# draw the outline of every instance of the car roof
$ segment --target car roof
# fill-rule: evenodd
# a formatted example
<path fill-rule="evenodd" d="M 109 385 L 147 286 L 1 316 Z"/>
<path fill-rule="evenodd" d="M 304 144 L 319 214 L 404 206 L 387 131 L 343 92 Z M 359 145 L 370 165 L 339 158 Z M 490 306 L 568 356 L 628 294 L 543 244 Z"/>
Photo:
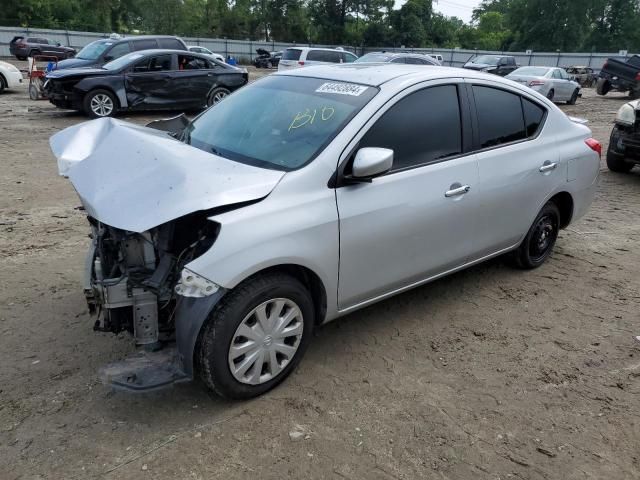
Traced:
<path fill-rule="evenodd" d="M 307 50 L 315 50 L 332 51 L 336 51 L 352 53 L 353 52 L 348 52 L 347 50 L 334 48 L 314 47 L 309 47 L 295 46 L 293 47 L 287 47 L 286 50 L 292 49 Z"/>
<path fill-rule="evenodd" d="M 490 80 L 500 83 L 512 84 L 495 75 L 465 69 L 450 67 L 427 68 L 418 65 L 383 63 L 351 63 L 347 64 L 334 64 L 313 66 L 292 70 L 281 71 L 271 75 L 307 77 L 312 78 L 317 78 L 335 81 L 348 82 L 377 87 L 400 77 L 414 78 L 418 81 L 445 78 L 466 78 Z"/>

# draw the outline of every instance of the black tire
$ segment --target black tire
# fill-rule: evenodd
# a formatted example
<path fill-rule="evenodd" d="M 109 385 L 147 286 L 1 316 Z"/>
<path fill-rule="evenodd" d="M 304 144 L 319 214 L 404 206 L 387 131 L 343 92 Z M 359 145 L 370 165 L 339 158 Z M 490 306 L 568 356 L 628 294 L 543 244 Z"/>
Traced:
<path fill-rule="evenodd" d="M 553 101 L 555 94 L 554 90 L 552 89 L 547 93 L 546 98 L 549 99 L 551 101 Z"/>
<path fill-rule="evenodd" d="M 207 99 L 207 105 L 209 107 L 218 103 L 231 93 L 229 89 L 222 87 L 217 87 L 211 91 Z"/>
<path fill-rule="evenodd" d="M 636 99 L 640 98 L 640 89 L 636 88 L 631 88 L 628 93 L 628 97 L 633 100 Z"/>
<path fill-rule="evenodd" d="M 271 62 L 272 61 L 268 61 L 266 65 L 266 68 L 271 69 L 273 66 Z"/>
<path fill-rule="evenodd" d="M 577 101 L 579 94 L 579 89 L 575 89 L 573 93 L 571 98 L 567 102 L 568 105 L 575 105 Z"/>
<path fill-rule="evenodd" d="M 21 61 L 23 61 L 27 59 L 28 58 L 24 56 L 20 56 L 16 55 L 16 58 Z"/>
<path fill-rule="evenodd" d="M 608 94 L 611 89 L 611 85 L 609 81 L 608 80 L 603 78 L 599 78 L 596 83 L 596 93 L 599 95 L 604 96 Z"/>
<path fill-rule="evenodd" d="M 280 383 L 296 368 L 311 340 L 315 321 L 313 301 L 307 289 L 294 277 L 281 273 L 271 273 L 256 276 L 247 280 L 226 294 L 210 315 L 198 339 L 197 351 L 198 369 L 201 378 L 208 387 L 224 398 L 233 399 L 248 399 L 265 393 Z M 240 382 L 231 372 L 229 354 L 238 328 L 255 308 L 269 300 L 284 298 L 296 303 L 302 314 L 303 332 L 296 351 L 281 372 L 268 381 L 254 385 Z M 257 368 L 254 363 L 249 367 L 248 371 Z"/>
<path fill-rule="evenodd" d="M 29 51 L 28 57 L 32 57 L 32 58 L 36 55 L 41 55 L 41 52 L 38 50 L 33 49 Z"/>
<path fill-rule="evenodd" d="M 551 253 L 557 239 L 561 219 L 559 210 L 555 203 L 550 201 L 546 203 L 536 217 L 525 238 L 517 250 L 513 252 L 512 257 L 516 266 L 523 269 L 531 269 L 536 268 L 543 264 Z"/>
<path fill-rule="evenodd" d="M 118 106 L 116 97 L 112 92 L 102 89 L 95 89 L 86 94 L 83 100 L 83 110 L 88 117 L 93 118 L 102 118 L 115 116 Z M 100 113 L 100 108 L 95 106 L 93 102 L 95 98 L 99 102 L 104 99 L 104 104 L 103 114 Z M 108 104 L 106 98 L 110 102 L 111 108 L 107 111 L 107 106 Z"/>
<path fill-rule="evenodd" d="M 31 100 L 38 100 L 42 97 L 41 96 L 39 89 L 36 85 L 32 83 L 29 87 L 29 96 Z"/>
<path fill-rule="evenodd" d="M 624 155 L 616 152 L 610 146 L 607 151 L 606 158 L 607 167 L 608 167 L 610 171 L 618 173 L 627 173 L 633 168 L 634 164 L 629 162 L 625 162 Z"/>
<path fill-rule="evenodd" d="M 2 93 L 7 86 L 7 84 L 6 80 L 2 74 L 0 74 L 0 93 Z"/>

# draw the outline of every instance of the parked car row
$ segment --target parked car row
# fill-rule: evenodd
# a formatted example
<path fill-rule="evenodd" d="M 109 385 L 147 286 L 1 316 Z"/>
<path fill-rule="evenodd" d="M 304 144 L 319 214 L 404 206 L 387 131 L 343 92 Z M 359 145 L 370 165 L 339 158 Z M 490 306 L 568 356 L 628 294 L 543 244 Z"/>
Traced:
<path fill-rule="evenodd" d="M 48 74 L 44 85 L 45 93 L 53 104 L 61 108 L 79 110 L 94 118 L 112 116 L 122 110 L 200 109 L 217 103 L 233 91 L 248 83 L 248 74 L 246 70 L 213 60 L 209 55 L 182 50 L 155 49 L 129 53 L 103 65 L 99 68 L 80 68 L 56 69 Z"/>

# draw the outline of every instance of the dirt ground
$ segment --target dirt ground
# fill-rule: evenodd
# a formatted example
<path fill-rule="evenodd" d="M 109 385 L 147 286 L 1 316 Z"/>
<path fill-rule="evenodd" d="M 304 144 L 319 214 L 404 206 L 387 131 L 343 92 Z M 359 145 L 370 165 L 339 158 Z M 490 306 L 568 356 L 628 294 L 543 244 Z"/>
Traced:
<path fill-rule="evenodd" d="M 320 329 L 299 369 L 282 386 L 256 400 L 240 403 L 225 402 L 207 393 L 201 384 L 187 384 L 154 394 L 132 395 L 111 392 L 96 379 L 96 368 L 133 350 L 129 337 L 94 332 L 80 288 L 88 228 L 71 185 L 56 174 L 56 164 L 47 144 L 49 135 L 86 119 L 77 114 L 61 111 L 46 102 L 30 101 L 25 87 L 0 94 L 0 479 L 242 479 L 246 478 L 409 479 L 640 479 L 640 340 L 640 263 L 636 256 L 640 239 L 640 170 L 627 175 L 613 174 L 603 164 L 599 194 L 588 215 L 562 233 L 552 258 L 538 270 L 525 272 L 511 269 L 500 258 L 375 305 Z M 616 110 L 626 99 L 620 95 L 598 97 L 589 89 L 575 107 L 561 106 L 567 113 L 588 118 L 595 137 L 606 143 Z M 124 115 L 138 124 L 166 115 Z"/>

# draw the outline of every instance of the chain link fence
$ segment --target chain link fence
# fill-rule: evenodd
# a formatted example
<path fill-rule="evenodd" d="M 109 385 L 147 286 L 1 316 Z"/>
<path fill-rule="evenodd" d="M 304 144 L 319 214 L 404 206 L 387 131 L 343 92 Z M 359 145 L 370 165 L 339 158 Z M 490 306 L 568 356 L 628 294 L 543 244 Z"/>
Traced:
<path fill-rule="evenodd" d="M 426 48 L 415 49 L 390 47 L 386 48 L 381 48 L 341 46 L 345 49 L 359 55 L 369 52 L 382 50 L 399 52 L 400 51 L 442 55 L 444 65 L 455 66 L 461 66 L 474 56 L 481 54 L 506 54 L 515 56 L 518 65 L 557 66 L 562 67 L 575 66 L 583 66 L 590 67 L 598 72 L 607 58 L 611 57 L 623 59 L 629 55 L 620 55 L 621 52 L 611 53 L 595 53 L 531 52 L 504 52 L 456 49 Z M 264 42 L 259 41 L 182 37 L 188 45 L 198 45 L 225 56 L 231 56 L 235 58 L 241 63 L 249 63 L 257 56 L 256 49 L 261 48 L 271 51 L 277 51 L 294 46 L 335 47 L 330 45 L 324 45 L 300 43 Z M 45 38 L 79 50 L 90 42 L 103 38 L 108 38 L 111 33 L 84 32 L 63 30 L 41 29 L 25 29 L 17 27 L 0 27 L 0 57 L 9 57 L 9 42 L 17 35 Z"/>

